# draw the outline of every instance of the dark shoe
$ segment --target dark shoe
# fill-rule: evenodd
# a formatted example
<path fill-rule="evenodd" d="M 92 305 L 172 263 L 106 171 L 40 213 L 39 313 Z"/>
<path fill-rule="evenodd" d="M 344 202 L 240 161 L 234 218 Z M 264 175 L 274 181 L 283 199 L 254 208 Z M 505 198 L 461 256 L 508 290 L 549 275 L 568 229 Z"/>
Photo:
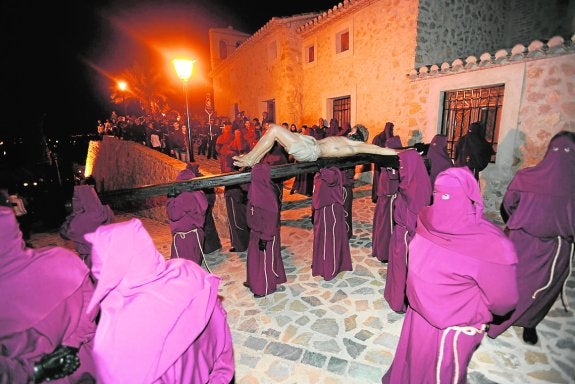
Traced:
<path fill-rule="evenodd" d="M 250 287 L 247 281 L 245 282 L 243 282 L 243 286 L 247 288 L 251 288 Z"/>
<path fill-rule="evenodd" d="M 262 295 L 254 294 L 253 296 L 256 298 L 262 298 L 266 296 L 267 295 Z"/>
<path fill-rule="evenodd" d="M 524 328 L 523 333 L 523 340 L 528 344 L 535 345 L 538 341 L 538 336 L 535 328 Z"/>

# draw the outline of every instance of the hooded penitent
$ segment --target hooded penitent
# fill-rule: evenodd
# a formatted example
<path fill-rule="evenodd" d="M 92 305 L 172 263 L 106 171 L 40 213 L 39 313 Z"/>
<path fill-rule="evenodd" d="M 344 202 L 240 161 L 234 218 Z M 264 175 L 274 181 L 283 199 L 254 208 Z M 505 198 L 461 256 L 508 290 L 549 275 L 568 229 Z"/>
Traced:
<path fill-rule="evenodd" d="M 453 163 L 447 151 L 447 136 L 439 134 L 436 134 L 432 140 L 426 155 L 430 162 L 430 180 L 433 187 L 436 178 L 439 173 L 453 166 Z"/>
<path fill-rule="evenodd" d="M 87 301 L 94 290 L 87 267 L 75 253 L 60 247 L 50 247 L 35 249 L 26 247 L 13 210 L 7 207 L 0 207 L 0 337 L 2 341 L 3 371 L 12 383 L 28 383 L 32 365 L 61 344 L 80 349 L 79 356 L 82 361 L 82 365 L 73 376 L 77 380 L 80 375 L 86 373 L 93 374 L 90 350 L 81 346 L 92 341 L 96 326 L 84 312 Z"/>
<path fill-rule="evenodd" d="M 199 190 L 195 191 L 185 191 L 174 197 L 168 198 L 166 206 L 170 229 L 172 234 L 171 258 L 177 258 L 182 257 L 193 261 L 201 265 L 203 259 L 204 227 L 208 202 L 203 191 Z M 196 175 L 197 169 L 192 165 L 178 173 L 175 181 L 183 181 L 193 179 Z"/>
<path fill-rule="evenodd" d="M 520 297 L 516 308 L 509 318 L 497 325 L 493 325 L 490 329 L 489 335 L 495 337 L 512 325 L 528 328 L 535 328 L 546 315 L 562 291 L 572 268 L 571 261 L 573 257 L 575 232 L 575 133 L 563 131 L 554 136 L 551 140 L 544 158 L 539 164 L 518 171 L 508 187 L 503 199 L 503 207 L 509 217 L 506 224 L 509 230 L 509 237 L 515 246 L 519 260 L 517 269 Z"/>
<path fill-rule="evenodd" d="M 93 186 L 89 185 L 76 185 L 74 189 L 72 204 L 73 211 L 66 219 L 60 230 L 60 233 L 62 237 L 73 241 L 77 252 L 89 267 L 91 266 L 90 255 L 90 244 L 84 239 L 84 235 L 95 230 L 100 225 L 112 223 L 114 215 L 110 207 L 101 203 L 97 194 Z"/>
<path fill-rule="evenodd" d="M 399 312 L 404 312 L 406 307 L 405 298 L 405 285 L 407 273 L 408 245 L 415 233 L 416 222 L 419 211 L 430 203 L 431 197 L 431 183 L 421 155 L 415 150 L 407 150 L 399 153 L 400 168 L 399 173 L 399 185 L 393 208 L 393 233 L 390 240 L 388 267 L 388 271 L 384 293 L 384 297 L 393 310 Z"/>
<path fill-rule="evenodd" d="M 516 265 L 517 258 L 513 247 L 501 229 L 483 218 L 483 205 L 477 181 L 465 166 L 449 169 L 439 174 L 436 180 L 433 205 L 423 208 L 420 212 L 415 236 L 409 245 L 409 271 L 407 279 L 407 295 L 409 302 L 395 356 L 391 366 L 383 378 L 383 383 L 421 383 L 426 382 L 449 383 L 466 383 L 467 365 L 495 314 L 502 315 L 512 310 L 517 300 Z"/>
<path fill-rule="evenodd" d="M 372 187 L 372 201 L 376 203 L 373 220 L 372 249 L 372 255 L 382 262 L 387 262 L 389 258 L 389 247 L 391 236 L 393 232 L 393 204 L 396 197 L 399 186 L 399 170 L 389 167 L 380 167 L 374 163 L 374 177 Z M 384 143 L 380 146 L 397 149 L 402 147 L 400 136 L 393 136 L 393 124 L 388 121 L 383 132 L 379 134 L 378 142 Z"/>
<path fill-rule="evenodd" d="M 234 366 L 230 332 L 226 320 L 226 316 L 217 296 L 220 278 L 205 271 L 197 264 L 185 259 L 173 259 L 166 261 L 156 249 L 152 239 L 138 218 L 124 222 L 102 226 L 94 232 L 86 235 L 86 239 L 93 245 L 93 264 L 92 271 L 98 282 L 88 310 L 95 315 L 99 307 L 101 312 L 94 345 L 95 360 L 98 368 L 98 383 L 130 383 L 177 382 L 184 383 L 228 382 L 233 378 Z"/>
<path fill-rule="evenodd" d="M 394 136 L 394 124 L 388 121 L 385 125 L 384 130 L 374 137 L 372 144 L 382 147 L 392 148 L 396 149 L 402 147 L 401 138 L 398 136 Z M 376 202 L 378 198 L 378 193 L 379 177 L 382 171 L 380 166 L 374 162 L 373 168 L 372 191 L 372 202 Z"/>
<path fill-rule="evenodd" d="M 456 166 L 466 166 L 471 169 L 474 174 L 476 179 L 478 178 L 478 173 L 484 169 L 488 164 L 494 152 L 494 151 L 491 145 L 485 138 L 482 123 L 475 122 L 469 125 L 468 133 L 461 137 L 456 144 L 455 151 L 455 158 L 454 162 Z"/>
<path fill-rule="evenodd" d="M 213 252 L 222 248 L 221 241 L 216 226 L 213 215 L 213 209 L 216 199 L 216 193 L 214 188 L 203 189 L 208 205 L 206 212 L 204 226 L 204 240 L 203 253 L 208 254 Z M 188 163 L 187 168 L 192 172 L 182 175 L 182 180 L 187 180 L 188 175 L 190 178 L 197 177 L 203 177 L 204 175 L 199 169 L 199 163 Z"/>
<path fill-rule="evenodd" d="M 320 275 L 326 280 L 332 280 L 340 271 L 352 271 L 352 264 L 345 216 L 343 176 L 342 172 L 338 167 L 321 168 L 315 175 L 312 203 L 314 218 L 314 240 L 312 266 L 312 276 Z"/>
<path fill-rule="evenodd" d="M 277 185 L 272 182 L 270 175 L 270 168 L 268 164 L 258 163 L 251 170 L 251 181 L 248 192 L 247 223 L 250 228 L 250 237 L 247 258 L 247 282 L 252 292 L 257 295 L 262 296 L 275 292 L 278 285 L 286 282 L 287 280 L 281 255 L 279 192 L 277 190 Z"/>

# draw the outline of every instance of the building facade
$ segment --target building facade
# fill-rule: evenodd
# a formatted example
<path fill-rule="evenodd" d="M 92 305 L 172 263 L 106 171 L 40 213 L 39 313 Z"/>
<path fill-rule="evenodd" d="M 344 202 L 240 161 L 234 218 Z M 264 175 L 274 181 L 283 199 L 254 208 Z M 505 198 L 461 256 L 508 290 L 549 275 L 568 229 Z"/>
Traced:
<path fill-rule="evenodd" d="M 215 106 L 219 113 L 230 114 L 235 110 L 244 110 L 249 117 L 257 117 L 272 108 L 276 122 L 314 125 L 320 117 L 365 125 L 370 131 L 371 137 L 382 130 L 386 121 L 392 121 L 403 143 L 430 142 L 436 133 L 446 133 L 452 145 L 472 121 L 481 121 L 486 125 L 488 138 L 493 143 L 496 153 L 487 169 L 481 173 L 481 184 L 488 214 L 497 215 L 505 188 L 518 168 L 535 164 L 540 160 L 551 136 L 560 130 L 575 131 L 575 44 L 573 40 L 575 5 L 573 1 L 557 1 L 486 0 L 478 2 L 442 0 L 347 0 L 324 12 L 273 18 L 255 34 L 247 38 L 223 59 L 218 50 L 212 49 L 212 75 Z M 219 30 L 210 30 L 210 45 L 216 48 L 222 37 Z"/>

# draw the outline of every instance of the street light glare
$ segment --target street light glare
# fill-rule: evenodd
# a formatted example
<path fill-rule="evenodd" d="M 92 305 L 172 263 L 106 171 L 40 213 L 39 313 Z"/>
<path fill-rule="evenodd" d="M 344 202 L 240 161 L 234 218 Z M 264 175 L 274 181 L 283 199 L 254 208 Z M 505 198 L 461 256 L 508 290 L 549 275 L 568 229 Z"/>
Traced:
<path fill-rule="evenodd" d="M 124 81 L 119 81 L 118 83 L 118 87 L 121 91 L 125 91 L 127 88 L 127 83 Z"/>
<path fill-rule="evenodd" d="M 195 60 L 183 59 L 173 59 L 172 62 L 178 77 L 184 82 L 188 81 L 191 76 L 192 72 L 192 68 Z"/>

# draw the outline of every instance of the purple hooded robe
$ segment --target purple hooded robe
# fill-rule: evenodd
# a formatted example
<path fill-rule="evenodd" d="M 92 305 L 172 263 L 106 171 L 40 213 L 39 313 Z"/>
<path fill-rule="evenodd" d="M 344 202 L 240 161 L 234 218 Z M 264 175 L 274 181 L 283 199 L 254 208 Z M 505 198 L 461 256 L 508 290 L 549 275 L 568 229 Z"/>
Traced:
<path fill-rule="evenodd" d="M 50 382 L 57 383 L 77 383 L 82 375 L 90 375 L 95 377 L 95 369 L 91 354 L 91 349 L 96 325 L 85 312 L 94 291 L 94 287 L 87 267 L 74 252 L 60 247 L 49 247 L 37 249 L 26 248 L 22 235 L 12 208 L 0 207 L 0 351 L 0 383 L 27 383 L 31 380 L 34 364 L 46 354 L 53 352 L 59 344 L 79 348 L 80 366 L 72 375 Z"/>
<path fill-rule="evenodd" d="M 478 184 L 471 172 L 465 167 L 447 169 L 437 176 L 434 203 L 420 212 L 415 236 L 409 245 L 409 271 L 407 281 L 407 294 L 409 302 L 394 360 L 383 378 L 382 383 L 466 383 L 468 363 L 493 318 L 493 314 L 505 314 L 514 308 L 518 295 L 515 279 L 517 258 L 514 248 L 501 229 L 483 218 L 483 204 Z"/>
<path fill-rule="evenodd" d="M 248 193 L 247 223 L 250 228 L 250 238 L 247 255 L 247 282 L 252 292 L 257 295 L 262 296 L 275 292 L 278 284 L 287 283 L 287 279 L 281 255 L 280 220 L 280 212 L 277 185 L 273 183 L 270 177 L 270 165 L 258 163 L 251 169 L 251 181 Z"/>
<path fill-rule="evenodd" d="M 243 252 L 247 250 L 250 236 L 246 213 L 247 205 L 247 193 L 244 189 L 248 185 L 231 185 L 229 186 L 225 186 L 224 190 L 228 219 L 228 224 L 230 236 L 230 241 L 232 246 L 236 252 Z"/>
<path fill-rule="evenodd" d="M 344 205 L 346 225 L 347 235 L 349 240 L 353 235 L 353 200 L 354 198 L 353 189 L 355 185 L 355 166 L 347 168 L 341 169 L 343 177 L 344 197 Z"/>
<path fill-rule="evenodd" d="M 74 189 L 72 201 L 72 205 L 73 211 L 67 217 L 60 229 L 60 234 L 62 238 L 73 241 L 76 250 L 89 269 L 91 266 L 91 259 L 90 254 L 91 249 L 90 244 L 83 238 L 84 234 L 94 231 L 100 225 L 112 223 L 114 215 L 111 209 L 108 205 L 102 205 L 96 192 L 93 186 L 89 185 L 76 185 Z"/>
<path fill-rule="evenodd" d="M 321 276 L 328 281 L 332 279 L 341 271 L 353 271 L 352 263 L 345 218 L 343 176 L 341 169 L 334 167 L 320 169 L 316 174 L 314 182 L 314 192 L 312 200 L 312 205 L 314 212 L 314 234 L 312 266 L 312 276 Z"/>
<path fill-rule="evenodd" d="M 207 188 L 202 190 L 207 198 L 208 206 L 206 210 L 204 226 L 204 234 L 203 253 L 208 254 L 213 252 L 222 248 L 221 242 L 215 223 L 213 215 L 213 209 L 216 199 L 216 193 L 214 188 Z M 196 177 L 200 177 L 204 176 L 199 169 L 199 163 L 188 163 L 187 168 L 191 170 Z"/>
<path fill-rule="evenodd" d="M 395 148 L 401 147 L 401 140 L 398 136 L 394 136 L 393 127 L 394 129 L 394 124 L 388 121 L 385 125 L 384 130 L 375 136 L 372 141 L 372 144 L 382 147 Z M 377 199 L 378 178 L 381 172 L 381 168 L 378 164 L 374 163 L 373 166 L 372 189 L 372 202 L 376 203 Z M 396 137 L 397 142 L 389 142 L 387 141 L 393 137 Z"/>
<path fill-rule="evenodd" d="M 152 239 L 138 219 L 102 226 L 84 237 L 92 243 L 93 255 L 92 273 L 99 279 L 88 310 L 94 316 L 100 308 L 100 318 L 94 341 L 94 358 L 97 366 L 98 384 L 163 383 L 230 383 L 234 374 L 234 365 L 231 335 L 225 312 L 218 297 L 219 277 L 208 273 L 195 263 L 183 258 L 166 260 L 156 249 Z"/>
<path fill-rule="evenodd" d="M 399 153 L 400 168 L 399 173 L 399 186 L 393 209 L 393 231 L 390 241 L 388 265 L 384 296 L 393 311 L 405 313 L 406 307 L 405 287 L 407 274 L 408 244 L 414 236 L 418 213 L 421 209 L 430 204 L 432 190 L 428 174 L 422 156 L 415 150 L 407 150 Z"/>
<path fill-rule="evenodd" d="M 538 165 L 518 171 L 508 187 L 503 199 L 503 206 L 509 217 L 506 224 L 509 230 L 509 237 L 515 246 L 518 255 L 517 278 L 520 296 L 516 309 L 507 320 L 490 328 L 489 336 L 496 337 L 512 325 L 534 329 L 547 314 L 561 292 L 572 268 L 570 262 L 573 257 L 575 230 L 575 133 L 563 131 L 554 136 L 551 140 L 544 158 Z"/>
<path fill-rule="evenodd" d="M 291 190 L 298 193 L 311 197 L 313 193 L 313 182 L 315 173 L 311 172 L 307 173 L 296 174 Z M 313 130 L 308 129 L 305 135 L 313 136 Z"/>
<path fill-rule="evenodd" d="M 431 168 L 429 173 L 430 177 L 431 185 L 433 186 L 436 178 L 439 173 L 451 167 L 453 167 L 453 163 L 447 151 L 447 135 L 436 134 L 432 140 L 428 149 L 426 157 L 429 159 Z"/>
<path fill-rule="evenodd" d="M 483 125 L 477 121 L 469 125 L 468 131 L 465 135 L 460 137 L 455 146 L 455 157 L 454 164 L 457 166 L 466 166 L 470 168 L 474 174 L 475 178 L 479 180 L 479 172 L 486 168 L 494 152 L 492 145 L 485 138 L 485 133 Z"/>
<path fill-rule="evenodd" d="M 172 235 L 171 252 L 171 258 L 185 258 L 194 261 L 200 266 L 204 258 L 203 250 L 204 238 L 204 227 L 206 212 L 208 206 L 208 202 L 203 191 L 198 190 L 196 191 L 186 191 L 181 193 L 177 196 L 168 198 L 166 207 L 169 224 Z M 177 174 L 176 181 L 183 181 L 192 179 L 197 176 L 191 167 L 188 167 Z"/>
<path fill-rule="evenodd" d="M 397 196 L 397 192 L 399 187 L 399 174 L 398 170 L 388 167 L 382 168 L 378 180 L 377 195 L 377 199 L 374 211 L 372 237 L 372 255 L 382 262 L 388 262 L 389 256 L 389 247 L 391 236 L 393 232 L 393 211 L 394 201 Z"/>
<path fill-rule="evenodd" d="M 326 137 L 333 136 L 339 136 L 340 129 L 338 120 L 335 118 L 331 118 L 330 123 L 329 121 L 329 126 L 326 131 Z"/>
<path fill-rule="evenodd" d="M 382 262 L 388 262 L 389 256 L 389 247 L 391 236 L 393 232 L 393 214 L 394 200 L 397 196 L 397 191 L 399 187 L 399 174 L 398 170 L 390 167 L 378 167 L 379 171 L 377 187 L 375 190 L 376 196 L 373 198 L 374 189 L 372 187 L 372 201 L 376 203 L 372 228 L 372 255 Z M 386 142 L 389 148 L 401 148 L 402 145 L 399 136 L 394 136 L 389 138 Z"/>

